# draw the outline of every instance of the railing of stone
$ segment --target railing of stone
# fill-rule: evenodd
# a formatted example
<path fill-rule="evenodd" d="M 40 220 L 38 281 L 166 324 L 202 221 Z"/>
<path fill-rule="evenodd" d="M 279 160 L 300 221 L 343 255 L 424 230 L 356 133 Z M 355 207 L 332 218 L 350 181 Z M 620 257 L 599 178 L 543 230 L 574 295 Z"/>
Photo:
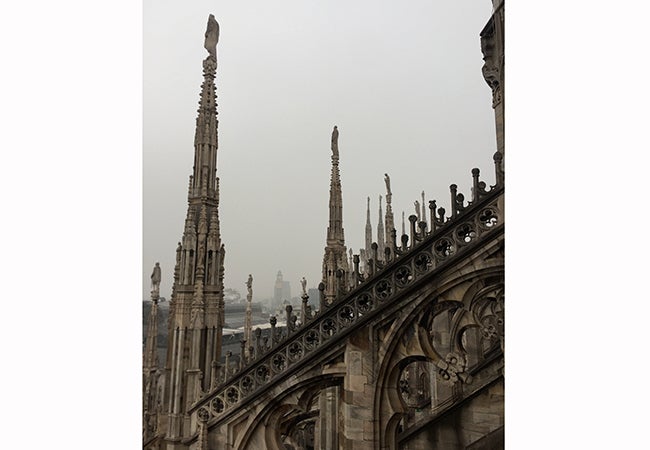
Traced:
<path fill-rule="evenodd" d="M 291 307 L 287 306 L 287 330 L 285 336 L 279 336 L 275 329 L 276 318 L 272 316 L 270 342 L 260 343 L 261 331 L 257 328 L 255 345 L 251 346 L 251 356 L 247 364 L 240 363 L 239 369 L 232 374 L 227 354 L 224 380 L 201 397 L 192 407 L 201 420 L 211 420 L 222 416 L 259 389 L 283 377 L 291 369 L 302 365 L 320 349 L 330 347 L 345 336 L 358 324 L 365 323 L 392 300 L 425 276 L 463 252 L 465 248 L 474 247 L 482 237 L 493 232 L 503 224 L 503 213 L 499 207 L 499 199 L 504 189 L 504 181 L 501 154 L 497 152 L 494 157 L 497 183 L 487 191 L 485 182 L 479 181 L 479 169 L 473 169 L 473 199 L 465 206 L 463 195 L 456 192 L 456 185 L 451 185 L 452 213 L 446 220 L 444 208 L 438 208 L 438 216 L 434 216 L 435 201 L 430 202 L 432 221 L 431 231 L 427 232 L 426 226 L 420 226 L 420 231 L 416 231 L 416 216 L 411 216 L 411 247 L 406 246 L 409 240 L 406 235 L 402 237 L 403 247 L 397 248 L 393 257 L 388 251 L 385 264 L 375 263 L 374 272 L 364 279 L 358 271 L 358 258 L 355 258 L 355 271 L 359 285 L 322 310 L 314 317 L 307 317 L 301 326 L 297 327 Z M 373 247 L 376 254 L 376 243 Z"/>

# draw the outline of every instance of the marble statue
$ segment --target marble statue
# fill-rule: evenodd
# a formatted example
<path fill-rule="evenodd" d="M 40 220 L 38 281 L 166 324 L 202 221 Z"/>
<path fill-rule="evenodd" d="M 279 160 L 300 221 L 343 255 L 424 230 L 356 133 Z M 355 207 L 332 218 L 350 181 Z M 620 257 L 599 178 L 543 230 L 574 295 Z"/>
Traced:
<path fill-rule="evenodd" d="M 300 281 L 302 288 L 303 295 L 305 295 L 307 294 L 306 289 L 307 282 L 305 278 L 306 277 L 302 277 L 301 281 Z"/>
<path fill-rule="evenodd" d="M 252 288 L 253 278 L 251 274 L 250 273 L 247 282 L 245 283 L 247 287 L 248 291 L 248 295 L 252 295 Z"/>
<path fill-rule="evenodd" d="M 390 184 L 390 178 L 388 174 L 385 174 L 385 176 L 384 180 L 386 185 L 387 193 L 388 195 L 392 194 Z"/>
<path fill-rule="evenodd" d="M 218 42 L 219 36 L 219 26 L 216 20 L 211 13 L 208 20 L 207 29 L 205 35 L 205 39 L 204 46 L 211 56 L 216 59 L 216 46 Z"/>
<path fill-rule="evenodd" d="M 156 262 L 153 271 L 151 275 L 151 279 L 152 289 L 157 292 L 159 290 L 161 279 L 161 269 L 159 263 L 160 262 Z"/>
<path fill-rule="evenodd" d="M 332 133 L 331 144 L 331 148 L 334 156 L 338 158 L 339 157 L 338 146 L 338 137 L 339 133 L 337 127 L 335 125 Z"/>

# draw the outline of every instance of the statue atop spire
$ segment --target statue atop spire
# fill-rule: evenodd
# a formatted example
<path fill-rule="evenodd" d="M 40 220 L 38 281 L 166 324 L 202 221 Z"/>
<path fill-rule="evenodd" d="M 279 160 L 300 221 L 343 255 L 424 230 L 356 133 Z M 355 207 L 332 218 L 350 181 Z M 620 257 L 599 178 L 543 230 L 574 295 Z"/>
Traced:
<path fill-rule="evenodd" d="M 331 143 L 331 147 L 333 154 L 333 158 L 339 159 L 338 143 L 338 139 L 339 133 L 337 127 L 338 126 L 334 126 L 332 134 Z"/>
<path fill-rule="evenodd" d="M 339 169 L 338 131 L 337 126 L 334 126 L 331 138 L 332 162 L 330 186 L 329 213 L 329 224 L 327 236 L 328 245 L 333 244 L 344 246 L 344 233 L 342 223 L 342 193 Z"/>
<path fill-rule="evenodd" d="M 218 42 L 219 36 L 219 25 L 214 16 L 215 15 L 210 14 L 208 19 L 207 28 L 205 33 L 205 37 L 204 46 L 210 55 L 216 60 L 216 46 Z"/>
<path fill-rule="evenodd" d="M 177 343 L 176 347 L 168 349 L 166 367 L 167 374 L 186 374 L 167 379 L 166 396 L 166 411 L 169 437 L 175 439 L 191 433 L 182 419 L 193 403 L 200 397 L 201 393 L 207 391 L 218 377 L 218 364 L 221 358 L 222 334 L 224 319 L 223 285 L 225 248 L 221 240 L 218 211 L 219 199 L 219 186 L 217 174 L 218 129 L 215 77 L 217 67 L 216 48 L 219 36 L 219 26 L 213 15 L 209 15 L 206 32 L 204 46 L 209 54 L 203 59 L 203 81 L 201 85 L 194 138 L 194 162 L 188 190 L 188 206 L 181 246 L 177 249 L 175 274 L 169 320 L 169 339 Z"/>
<path fill-rule="evenodd" d="M 386 242 L 386 246 L 392 250 L 390 251 L 395 251 L 392 239 L 392 233 L 395 228 L 394 221 L 394 217 L 392 209 L 392 194 L 390 181 L 390 177 L 386 172 L 384 179 L 386 187 L 386 205 L 385 224 Z"/>
<path fill-rule="evenodd" d="M 377 233 L 378 255 L 378 260 L 383 261 L 384 259 L 385 240 L 384 229 L 384 225 L 383 223 L 384 219 L 382 211 L 382 197 L 383 196 L 379 195 L 379 203 L 378 220 Z"/>
<path fill-rule="evenodd" d="M 249 274 L 248 279 L 245 283 L 247 287 L 248 295 L 251 295 L 252 297 L 252 287 L 253 279 L 252 274 Z"/>
<path fill-rule="evenodd" d="M 160 262 L 156 262 L 151 276 L 152 296 L 152 301 L 157 301 L 160 287 L 161 279 L 161 269 L 159 263 Z"/>
<path fill-rule="evenodd" d="M 247 296 L 245 314 L 244 335 L 244 339 L 250 346 L 245 347 L 243 356 L 247 359 L 251 357 L 250 348 L 251 341 L 252 335 L 252 303 L 253 289 L 252 291 L 253 279 L 252 274 L 249 274 L 247 281 L 245 283 L 247 287 Z"/>
<path fill-rule="evenodd" d="M 387 193 L 387 199 L 388 197 L 388 196 L 392 195 L 390 184 L 390 176 L 386 173 L 385 172 L 385 177 L 384 179 L 386 187 Z"/>
<path fill-rule="evenodd" d="M 365 231 L 365 246 L 362 259 L 363 263 L 364 269 L 368 266 L 368 260 L 371 254 L 372 234 L 372 229 L 370 213 L 370 197 L 367 197 L 367 213 Z"/>
<path fill-rule="evenodd" d="M 347 254 L 344 237 L 342 203 L 342 190 L 339 170 L 338 129 L 334 126 L 331 137 L 332 162 L 330 186 L 329 207 L 329 225 L 327 229 L 327 236 L 323 267 L 324 296 L 326 305 L 331 304 L 338 295 L 346 290 L 349 273 Z"/>
<path fill-rule="evenodd" d="M 306 285 L 307 287 L 307 281 L 304 275 L 300 281 L 303 295 L 307 295 L 307 290 Z"/>

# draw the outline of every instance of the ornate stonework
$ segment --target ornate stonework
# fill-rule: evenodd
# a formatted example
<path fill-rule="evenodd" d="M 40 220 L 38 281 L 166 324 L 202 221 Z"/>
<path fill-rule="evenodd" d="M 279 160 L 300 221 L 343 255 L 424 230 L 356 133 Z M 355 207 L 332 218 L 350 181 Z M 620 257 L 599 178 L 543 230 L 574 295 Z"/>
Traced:
<path fill-rule="evenodd" d="M 329 202 L 329 225 L 327 229 L 327 237 L 323 265 L 324 300 L 326 306 L 330 304 L 340 295 L 346 292 L 349 269 L 343 226 L 343 216 L 342 193 L 339 169 L 339 151 L 338 142 L 339 132 L 336 126 L 334 126 L 331 139 L 332 163 Z"/>
<path fill-rule="evenodd" d="M 223 317 L 223 284 L 225 249 L 221 241 L 218 213 L 219 195 L 219 184 L 216 176 L 218 144 L 215 77 L 217 65 L 216 56 L 216 44 L 218 40 L 218 25 L 214 17 L 210 16 L 207 28 L 205 45 L 209 54 L 203 62 L 203 82 L 201 89 L 194 144 L 194 165 L 188 188 L 188 206 L 183 235 L 176 251 L 176 263 L 170 308 L 167 360 L 164 373 L 166 386 L 163 404 L 166 416 L 166 429 L 162 430 L 166 439 L 174 440 L 188 435 L 190 426 L 185 417 L 192 403 L 211 387 L 211 381 L 215 379 L 221 352 Z"/>
<path fill-rule="evenodd" d="M 504 339 L 504 178 L 503 153 L 499 149 L 494 156 L 495 185 L 489 186 L 480 179 L 480 170 L 472 169 L 472 193 L 467 199 L 452 183 L 445 209 L 423 194 L 408 222 L 398 242 L 392 218 L 390 179 L 386 173 L 386 216 L 379 207 L 378 242 L 371 242 L 370 209 L 368 201 L 365 256 L 347 253 L 344 237 L 341 181 L 339 171 L 339 130 L 335 126 L 331 136 L 332 159 L 327 236 L 320 290 L 321 305 L 317 315 L 308 310 L 305 278 L 299 322 L 292 305 L 286 305 L 286 328 L 277 327 L 277 317 L 270 317 L 270 329 L 251 329 L 248 321 L 239 359 L 234 362 L 230 350 L 221 362 L 221 333 L 223 322 L 223 274 L 224 250 L 219 231 L 218 206 L 216 98 L 214 94 L 218 25 L 211 15 L 206 33 L 206 57 L 195 143 L 195 164 L 188 191 L 188 208 L 182 240 L 177 247 L 169 325 L 169 343 L 165 372 L 156 371 L 149 342 L 145 354 L 144 448 L 173 450 L 264 449 L 338 449 L 353 450 L 420 448 L 503 448 Z M 481 36 L 486 62 L 485 76 L 495 95 L 495 116 L 503 102 L 503 76 L 490 65 L 503 45 L 499 22 L 503 7 L 500 3 Z M 252 279 L 249 275 L 247 303 L 252 301 Z M 148 335 L 153 337 L 156 320 L 152 314 Z"/>

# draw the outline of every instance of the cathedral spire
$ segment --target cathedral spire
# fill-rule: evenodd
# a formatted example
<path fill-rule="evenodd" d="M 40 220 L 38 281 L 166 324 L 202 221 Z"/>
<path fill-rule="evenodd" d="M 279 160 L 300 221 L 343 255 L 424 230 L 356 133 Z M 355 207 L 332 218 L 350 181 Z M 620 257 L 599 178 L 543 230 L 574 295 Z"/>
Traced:
<path fill-rule="evenodd" d="M 378 260 L 384 260 L 385 237 L 384 234 L 384 225 L 383 223 L 384 219 L 382 209 L 382 197 L 380 194 L 379 199 L 378 224 L 377 231 L 378 256 Z"/>
<path fill-rule="evenodd" d="M 158 367 L 157 345 L 158 325 L 158 321 L 157 317 L 158 313 L 158 303 L 159 299 L 158 292 L 154 289 L 151 296 L 151 309 L 147 324 L 147 332 L 145 340 L 145 350 L 143 356 L 143 368 L 147 371 L 155 371 Z M 159 269 L 159 265 L 157 262 L 155 267 Z M 155 268 L 153 273 L 156 273 Z"/>
<path fill-rule="evenodd" d="M 422 202 L 421 205 L 421 221 L 422 221 L 426 223 L 427 221 L 426 208 L 425 193 L 423 190 L 421 193 Z"/>
<path fill-rule="evenodd" d="M 250 358 L 250 354 L 249 349 L 252 342 L 251 338 L 252 336 L 252 298 L 253 292 L 252 288 L 253 280 L 252 274 L 249 274 L 248 280 L 246 281 L 247 291 L 247 296 L 245 313 L 244 334 L 244 339 L 247 343 L 245 350 L 245 355 L 242 355 L 242 357 Z"/>
<path fill-rule="evenodd" d="M 336 125 L 334 127 L 331 139 L 332 163 L 330 187 L 329 210 L 329 223 L 327 235 L 327 241 L 328 245 L 344 245 L 344 235 L 342 215 L 342 191 L 339 170 L 339 158 L 338 139 L 339 133 Z"/>
<path fill-rule="evenodd" d="M 323 264 L 323 282 L 325 286 L 324 293 L 326 304 L 330 304 L 340 294 L 346 290 L 346 281 L 348 277 L 348 270 L 347 251 L 345 246 L 342 213 L 342 193 L 339 169 L 338 129 L 335 125 L 331 137 L 332 162 L 329 205 L 329 225 L 327 231 L 327 241 Z"/>
<path fill-rule="evenodd" d="M 372 236 L 372 229 L 370 213 L 370 197 L 367 197 L 367 214 L 365 230 L 365 251 L 364 266 L 366 266 L 368 262 L 367 260 L 371 254 Z"/>
<path fill-rule="evenodd" d="M 190 433 L 184 418 L 191 404 L 210 387 L 210 381 L 217 378 L 214 372 L 220 360 L 223 322 L 223 279 L 225 248 L 221 241 L 218 210 L 219 200 L 219 181 L 216 175 L 217 168 L 218 128 L 215 80 L 217 66 L 216 47 L 219 36 L 219 26 L 214 17 L 210 14 L 205 35 L 205 45 L 208 55 L 203 61 L 203 74 L 194 141 L 194 164 L 188 192 L 188 209 L 181 243 L 177 249 L 177 266 L 170 305 L 169 332 L 169 347 L 165 370 L 166 382 L 167 434 L 169 438 L 176 439 Z"/>
<path fill-rule="evenodd" d="M 219 34 L 219 26 L 213 15 L 210 15 L 205 36 L 205 47 L 209 54 L 203 62 L 203 74 L 204 80 L 201 86 L 198 114 L 196 121 L 195 140 L 194 138 L 195 151 L 194 168 L 190 193 L 190 198 L 205 197 L 215 201 L 217 196 L 216 179 L 218 138 L 217 131 L 218 125 L 216 104 L 216 90 L 214 81 L 217 67 L 216 50 Z"/>
<path fill-rule="evenodd" d="M 150 437 L 157 430 L 157 411 L 156 407 L 157 403 L 158 367 L 157 341 L 158 329 L 158 312 L 159 290 L 161 279 L 161 270 L 158 262 L 156 262 L 151 277 L 152 282 L 151 301 L 151 308 L 147 324 L 147 332 L 145 340 L 145 347 L 143 355 L 143 429 L 145 437 Z"/>
<path fill-rule="evenodd" d="M 386 172 L 384 180 L 386 185 L 386 204 L 385 223 L 386 241 L 386 245 L 394 252 L 392 237 L 392 233 L 395 228 L 393 211 L 392 210 L 392 193 L 390 183 L 390 177 Z"/>

